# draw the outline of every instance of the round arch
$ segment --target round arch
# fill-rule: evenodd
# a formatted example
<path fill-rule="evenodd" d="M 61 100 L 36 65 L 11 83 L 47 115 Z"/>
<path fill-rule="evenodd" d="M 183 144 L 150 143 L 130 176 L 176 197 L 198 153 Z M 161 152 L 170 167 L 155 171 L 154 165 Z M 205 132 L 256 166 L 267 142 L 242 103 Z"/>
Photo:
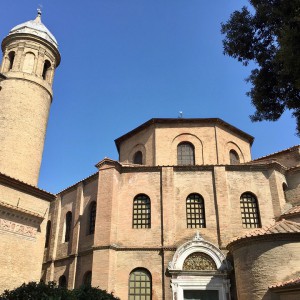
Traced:
<path fill-rule="evenodd" d="M 177 148 L 179 144 L 184 143 L 188 143 L 193 145 L 194 149 L 195 166 L 196 165 L 200 165 L 204 164 L 203 153 L 203 145 L 201 140 L 196 136 L 192 134 L 188 133 L 184 133 L 177 135 L 172 141 L 170 149 L 171 152 L 169 156 L 170 158 L 170 164 L 173 165 L 177 165 Z"/>
<path fill-rule="evenodd" d="M 176 251 L 171 262 L 169 262 L 168 271 L 172 275 L 171 284 L 173 295 L 173 300 L 184 300 L 184 293 L 188 291 L 196 291 L 200 293 L 204 293 L 207 291 L 214 291 L 218 296 L 218 300 L 226 300 L 230 299 L 230 283 L 228 274 L 231 269 L 230 263 L 227 261 L 225 256 L 218 247 L 203 239 L 198 232 L 193 239 L 180 246 Z M 195 271 L 184 270 L 184 261 L 190 256 L 196 253 L 202 254 L 214 262 L 216 269 L 211 269 Z"/>
<path fill-rule="evenodd" d="M 245 162 L 245 158 L 243 153 L 240 148 L 237 144 L 231 141 L 229 142 L 227 142 L 226 146 L 225 159 L 224 163 L 230 164 L 230 151 L 232 150 L 236 152 L 239 157 L 240 164 Z"/>
<path fill-rule="evenodd" d="M 146 149 L 144 145 L 142 144 L 138 144 L 134 146 L 130 152 L 128 158 L 128 162 L 130 163 L 134 163 L 134 158 L 136 154 L 136 153 L 141 152 L 142 160 L 141 166 L 146 164 Z"/>

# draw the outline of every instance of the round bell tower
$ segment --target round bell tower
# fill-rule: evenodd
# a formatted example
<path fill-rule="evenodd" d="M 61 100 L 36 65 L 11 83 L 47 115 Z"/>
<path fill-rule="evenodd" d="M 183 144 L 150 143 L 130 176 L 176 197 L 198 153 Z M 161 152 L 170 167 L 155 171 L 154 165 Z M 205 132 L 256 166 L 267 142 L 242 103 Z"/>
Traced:
<path fill-rule="evenodd" d="M 60 64 L 60 55 L 56 39 L 41 21 L 41 11 L 38 9 L 38 14 L 35 20 L 28 21 L 13 28 L 2 42 L 3 58 L 0 73 L 0 172 L 30 184 L 37 186 L 41 162 L 48 119 L 53 94 L 52 87 L 55 69 Z"/>

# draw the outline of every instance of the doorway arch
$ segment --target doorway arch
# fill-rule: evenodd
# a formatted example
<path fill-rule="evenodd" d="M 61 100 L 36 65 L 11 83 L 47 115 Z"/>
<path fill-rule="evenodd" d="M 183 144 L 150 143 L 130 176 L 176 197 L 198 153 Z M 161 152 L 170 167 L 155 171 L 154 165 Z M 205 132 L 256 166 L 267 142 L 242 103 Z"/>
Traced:
<path fill-rule="evenodd" d="M 207 296 L 207 299 L 220 300 L 230 300 L 230 283 L 228 275 L 232 268 L 219 248 L 202 238 L 198 231 L 194 238 L 186 243 L 180 246 L 175 253 L 171 262 L 169 262 L 168 271 L 171 276 L 171 284 L 173 296 L 173 300 L 197 299 L 197 296 L 194 297 L 190 295 L 200 295 L 204 297 Z"/>

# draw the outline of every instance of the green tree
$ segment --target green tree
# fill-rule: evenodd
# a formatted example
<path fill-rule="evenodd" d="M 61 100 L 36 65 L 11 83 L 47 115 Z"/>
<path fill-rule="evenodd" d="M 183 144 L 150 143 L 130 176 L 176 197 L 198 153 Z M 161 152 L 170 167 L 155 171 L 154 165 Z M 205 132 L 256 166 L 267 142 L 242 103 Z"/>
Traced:
<path fill-rule="evenodd" d="M 231 56 L 246 65 L 251 61 L 255 62 L 255 67 L 247 79 L 252 85 L 251 90 L 247 93 L 256 109 L 255 113 L 250 117 L 252 121 L 259 121 L 266 120 L 275 121 L 279 119 L 283 112 L 287 109 L 291 110 L 293 115 L 296 119 L 297 125 L 296 133 L 300 137 L 300 0 L 248 0 L 254 9 L 250 11 L 247 7 L 243 7 L 240 11 L 234 11 L 227 22 L 222 24 L 221 32 L 225 35 L 223 42 L 224 54 Z"/>
<path fill-rule="evenodd" d="M 82 286 L 78 289 L 70 290 L 64 287 L 58 287 L 55 282 L 50 282 L 47 284 L 43 282 L 35 283 L 37 282 L 31 282 L 27 284 L 23 284 L 19 287 L 15 289 L 10 291 L 6 290 L 1 296 L 0 294 L 0 300 L 119 300 L 119 298 L 114 297 L 113 294 L 107 292 L 103 290 L 89 286 Z"/>

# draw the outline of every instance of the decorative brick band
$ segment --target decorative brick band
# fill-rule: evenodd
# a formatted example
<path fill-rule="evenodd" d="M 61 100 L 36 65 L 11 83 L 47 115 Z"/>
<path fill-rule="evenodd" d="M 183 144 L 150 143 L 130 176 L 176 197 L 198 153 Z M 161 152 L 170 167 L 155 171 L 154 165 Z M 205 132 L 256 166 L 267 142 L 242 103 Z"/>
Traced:
<path fill-rule="evenodd" d="M 35 239 L 36 238 L 37 228 L 21 224 L 12 221 L 1 219 L 0 217 L 0 231 L 8 232 L 14 234 L 23 236 Z"/>

